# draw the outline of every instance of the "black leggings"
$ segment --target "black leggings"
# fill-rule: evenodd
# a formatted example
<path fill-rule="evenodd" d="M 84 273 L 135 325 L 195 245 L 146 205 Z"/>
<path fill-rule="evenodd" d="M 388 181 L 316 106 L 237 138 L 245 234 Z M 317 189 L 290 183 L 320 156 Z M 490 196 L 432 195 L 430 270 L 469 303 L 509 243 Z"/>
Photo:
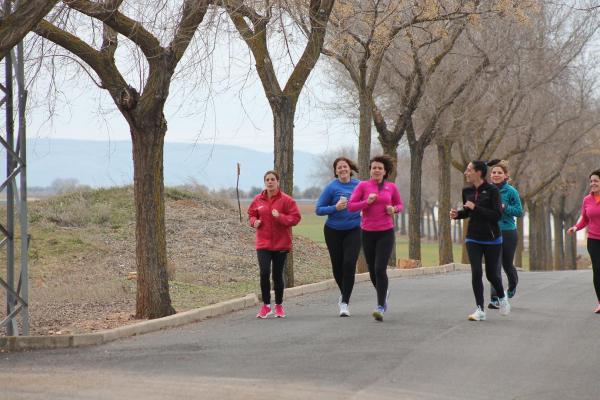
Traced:
<path fill-rule="evenodd" d="M 265 304 L 270 304 L 271 300 L 270 290 L 271 290 L 270 284 L 271 262 L 272 264 L 272 279 L 273 279 L 276 304 L 282 304 L 283 300 L 284 285 L 283 274 L 288 251 L 274 251 L 259 249 L 257 252 L 257 256 L 260 269 L 260 283 L 263 302 Z"/>
<path fill-rule="evenodd" d="M 593 275 L 593 282 L 597 298 L 600 303 L 600 240 L 588 238 L 587 241 L 587 249 L 590 255 L 592 263 Z"/>
<path fill-rule="evenodd" d="M 501 293 L 504 298 L 504 290 L 501 277 L 499 261 L 502 244 L 496 244 L 492 245 L 488 244 L 480 244 L 467 241 L 466 246 L 471 266 L 472 274 L 472 286 L 476 301 L 476 305 L 483 309 L 484 297 L 484 292 L 482 264 L 482 256 L 485 260 L 485 270 L 487 279 L 495 289 L 497 293 Z"/>
<path fill-rule="evenodd" d="M 371 281 L 375 287 L 377 292 L 377 302 L 379 306 L 384 306 L 385 304 L 388 287 L 387 266 L 393 249 L 395 244 L 395 236 L 394 229 L 390 229 L 385 231 L 361 231 L 363 250 L 368 267 Z"/>
<path fill-rule="evenodd" d="M 348 230 L 337 230 L 324 225 L 324 232 L 325 239 L 330 256 L 334 278 L 340 290 L 342 297 L 342 302 L 348 305 L 355 281 L 356 264 L 360 250 L 360 227 Z"/>
<path fill-rule="evenodd" d="M 518 274 L 514 264 L 514 257 L 516 250 L 518 239 L 517 230 L 509 230 L 507 231 L 502 231 L 503 241 L 502 245 L 501 258 L 502 267 L 507 275 L 508 281 L 508 290 L 515 290 L 518 283 Z M 496 300 L 498 296 L 493 286 L 491 286 L 491 299 Z"/>

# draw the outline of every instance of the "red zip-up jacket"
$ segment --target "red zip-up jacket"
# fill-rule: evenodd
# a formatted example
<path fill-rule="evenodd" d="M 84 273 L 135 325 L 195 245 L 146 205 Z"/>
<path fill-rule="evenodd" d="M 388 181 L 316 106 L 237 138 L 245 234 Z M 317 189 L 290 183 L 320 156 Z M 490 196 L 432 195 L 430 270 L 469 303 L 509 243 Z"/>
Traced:
<path fill-rule="evenodd" d="M 280 191 L 270 198 L 267 196 L 266 189 L 254 198 L 248 209 L 248 213 L 250 226 L 253 226 L 256 220 L 260 220 L 261 224 L 256 231 L 256 250 L 261 249 L 275 251 L 289 251 L 292 247 L 292 227 L 298 224 L 301 219 L 300 212 L 294 199 L 290 196 Z M 279 212 L 279 216 L 276 218 L 271 215 L 274 208 Z"/>

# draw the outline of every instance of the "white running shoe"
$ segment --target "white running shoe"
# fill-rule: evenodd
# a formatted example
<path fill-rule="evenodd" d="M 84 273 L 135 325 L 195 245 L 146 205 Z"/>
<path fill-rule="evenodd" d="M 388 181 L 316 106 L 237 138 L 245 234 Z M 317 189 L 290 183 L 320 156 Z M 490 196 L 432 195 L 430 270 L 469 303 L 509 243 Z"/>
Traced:
<path fill-rule="evenodd" d="M 349 307 L 347 303 L 340 303 L 340 311 L 339 316 L 342 317 L 349 317 L 350 315 L 349 311 Z"/>
<path fill-rule="evenodd" d="M 482 321 L 486 320 L 486 315 L 482 308 L 478 306 L 474 313 L 469 315 L 468 318 L 469 320 L 474 321 Z"/>
<path fill-rule="evenodd" d="M 508 301 L 508 297 L 505 295 L 504 297 L 499 299 L 499 311 L 500 315 L 505 316 L 509 314 L 511 310 L 511 307 Z"/>

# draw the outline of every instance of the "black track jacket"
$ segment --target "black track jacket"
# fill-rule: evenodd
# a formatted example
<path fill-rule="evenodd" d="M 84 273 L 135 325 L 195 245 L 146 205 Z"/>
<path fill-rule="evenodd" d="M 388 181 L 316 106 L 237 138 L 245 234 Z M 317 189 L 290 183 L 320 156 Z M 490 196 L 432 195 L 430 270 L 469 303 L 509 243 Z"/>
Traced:
<path fill-rule="evenodd" d="M 500 195 L 498 188 L 494 185 L 485 181 L 477 188 L 471 186 L 463 188 L 462 193 L 463 204 L 469 201 L 475 203 L 475 208 L 471 210 L 467 208 L 458 211 L 457 219 L 461 219 L 470 218 L 466 237 L 478 241 L 495 241 L 501 234 L 498 223 L 502 215 Z"/>

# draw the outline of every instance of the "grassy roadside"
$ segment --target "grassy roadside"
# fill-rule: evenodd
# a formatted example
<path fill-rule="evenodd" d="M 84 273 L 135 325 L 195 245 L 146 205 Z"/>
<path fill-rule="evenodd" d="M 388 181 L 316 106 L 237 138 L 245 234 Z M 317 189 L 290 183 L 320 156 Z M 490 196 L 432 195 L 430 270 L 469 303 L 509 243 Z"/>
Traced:
<path fill-rule="evenodd" d="M 135 269 L 135 216 L 132 187 L 111 188 L 76 192 L 32 202 L 29 206 L 29 233 L 31 237 L 29 251 L 29 294 L 31 334 L 63 334 L 88 332 L 120 326 L 134 321 L 131 316 L 135 310 L 136 281 L 127 278 Z M 194 187 L 188 188 L 165 188 L 165 204 L 167 240 L 167 270 L 172 273 L 169 283 L 172 302 L 176 310 L 182 311 L 215 303 L 259 291 L 258 270 L 254 245 L 254 232 L 244 220 L 240 222 L 237 209 L 228 200 L 210 195 Z M 331 278 L 331 273 L 326 249 L 300 236 L 294 243 L 295 278 L 298 285 Z M 0 296 L 0 308 L 5 309 L 6 296 Z M 0 277 L 5 278 L 6 270 L 0 270 Z M 0 252 L 0 263 L 7 254 Z"/>

